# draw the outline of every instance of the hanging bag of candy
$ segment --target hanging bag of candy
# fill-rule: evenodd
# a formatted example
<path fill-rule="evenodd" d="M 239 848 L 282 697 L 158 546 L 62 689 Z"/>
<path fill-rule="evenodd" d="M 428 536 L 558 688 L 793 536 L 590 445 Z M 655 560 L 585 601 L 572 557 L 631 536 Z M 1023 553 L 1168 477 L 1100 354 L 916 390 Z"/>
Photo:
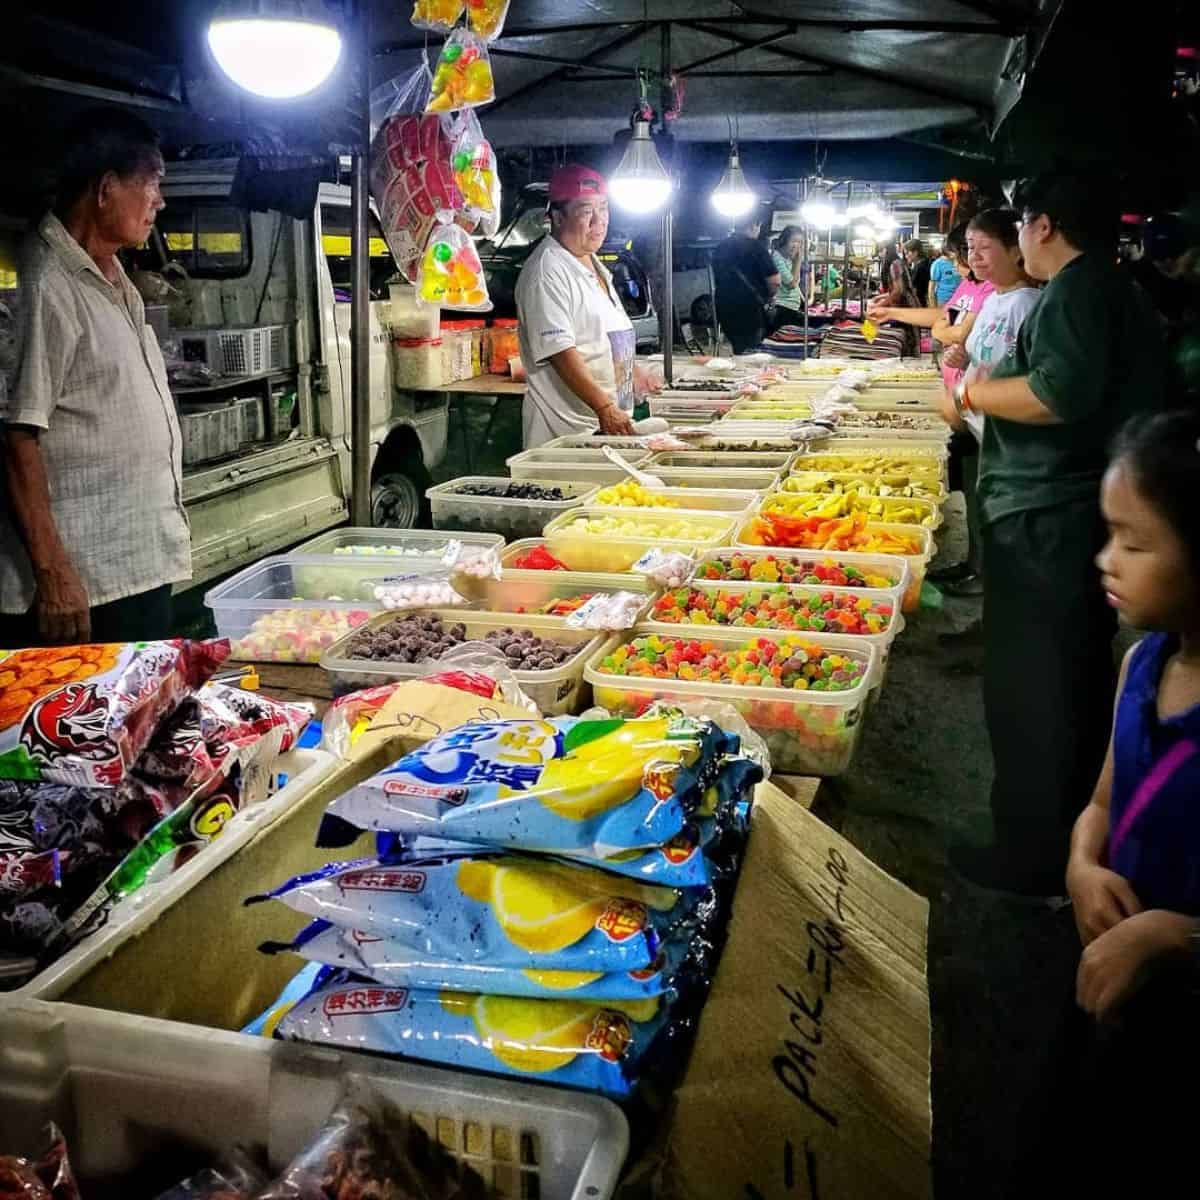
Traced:
<path fill-rule="evenodd" d="M 494 151 L 485 136 L 474 111 L 467 109 L 455 118 L 442 118 L 454 122 L 451 131 L 453 145 L 452 160 L 454 182 L 463 200 L 462 211 L 475 225 L 475 231 L 485 236 L 493 236 L 499 227 L 500 207 L 500 184 Z"/>
<path fill-rule="evenodd" d="M 489 55 L 483 40 L 468 29 L 460 27 L 455 29 L 442 48 L 434 73 L 431 96 L 426 111 L 432 113 L 446 113 L 490 103 L 495 99 L 494 83 Z"/>
<path fill-rule="evenodd" d="M 501 34 L 509 7 L 509 0 L 466 0 L 466 9 L 472 31 L 486 42 L 495 41 Z"/>
<path fill-rule="evenodd" d="M 443 34 L 449 34 L 458 22 L 464 11 L 465 0 L 415 0 L 413 7 L 411 21 L 415 27 Z"/>
<path fill-rule="evenodd" d="M 446 224 L 435 229 L 422 257 L 420 274 L 417 285 L 418 303 L 469 311 L 490 311 L 492 307 L 484 276 L 482 264 L 471 238 L 460 226 Z"/>

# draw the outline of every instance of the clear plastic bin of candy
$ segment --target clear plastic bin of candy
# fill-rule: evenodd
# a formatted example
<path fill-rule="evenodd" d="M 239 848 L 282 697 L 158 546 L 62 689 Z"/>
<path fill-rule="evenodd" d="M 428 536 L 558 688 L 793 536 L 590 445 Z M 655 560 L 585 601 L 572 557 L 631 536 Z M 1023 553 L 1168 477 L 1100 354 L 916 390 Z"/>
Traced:
<path fill-rule="evenodd" d="M 718 583 L 801 584 L 818 587 L 832 587 L 890 593 L 898 603 L 909 586 L 909 563 L 901 556 L 861 554 L 848 552 L 817 554 L 760 548 L 724 548 L 703 556 L 697 565 L 690 582 Z"/>
<path fill-rule="evenodd" d="M 510 475 L 515 480 L 532 480 L 585 482 L 596 488 L 630 478 L 620 467 L 613 464 L 598 449 L 580 448 L 554 449 L 541 448 L 520 453 L 506 461 Z M 617 453 L 631 465 L 639 466 L 650 457 L 645 449 L 617 449 Z"/>
<path fill-rule="evenodd" d="M 703 488 L 645 487 L 630 478 L 621 483 L 606 486 L 595 491 L 588 500 L 588 506 L 628 509 L 661 508 L 736 514 L 744 513 L 759 503 L 762 498 L 758 492 L 707 487 Z"/>
<path fill-rule="evenodd" d="M 559 515 L 579 506 L 597 488 L 592 483 L 544 479 L 515 480 L 510 478 L 467 476 L 435 486 L 426 492 L 435 529 L 452 529 L 498 533 L 507 540 L 517 540 L 534 536 L 549 522 Z"/>
<path fill-rule="evenodd" d="M 930 474 L 921 472 L 866 473 L 853 471 L 835 472 L 808 470 L 795 470 L 781 482 L 780 491 L 832 495 L 847 493 L 863 496 L 908 497 L 932 500 L 940 504 L 945 500 L 947 493 L 941 481 Z"/>
<path fill-rule="evenodd" d="M 723 473 L 727 470 L 770 470 L 783 473 L 788 470 L 797 451 L 793 449 L 767 450 L 740 450 L 708 449 L 689 451 L 670 451 L 657 453 L 645 464 L 635 464 L 652 473 L 658 474 L 658 468 L 695 470 L 716 468 Z"/>
<path fill-rule="evenodd" d="M 586 506 L 558 518 L 545 527 L 543 533 L 545 549 L 570 570 L 609 573 L 624 573 L 648 550 L 655 548 L 689 554 L 726 544 L 731 537 L 736 518 L 731 515 L 711 515 L 688 511 L 652 510 L 618 510 Z"/>
<path fill-rule="evenodd" d="M 381 574 L 378 564 L 331 562 L 310 579 L 303 579 L 309 559 L 280 556 L 254 564 L 205 594 L 205 603 L 213 612 L 219 635 L 230 639 L 233 657 L 240 660 L 315 663 L 329 646 L 369 619 L 382 605 L 375 598 L 375 581 Z"/>
<path fill-rule="evenodd" d="M 579 711 L 584 707 L 583 669 L 590 656 L 610 639 L 611 634 L 570 628 L 560 620 L 535 616 L 450 609 L 428 609 L 410 613 L 378 615 L 333 645 L 322 656 L 319 663 L 330 675 L 335 696 L 352 691 L 421 677 L 427 673 L 427 665 L 464 642 L 486 643 L 504 654 L 523 690 L 545 715 L 564 715 Z"/>
<path fill-rule="evenodd" d="M 759 512 L 779 512 L 795 516 L 816 516 L 828 519 L 835 519 L 854 513 L 863 513 L 871 520 L 897 524 L 919 525 L 934 531 L 942 525 L 942 512 L 940 503 L 926 498 L 863 496 L 853 493 L 830 494 L 826 493 L 807 493 L 790 489 L 768 495 L 759 506 Z"/>
<path fill-rule="evenodd" d="M 392 529 L 361 527 L 345 527 L 326 532 L 295 548 L 291 553 L 295 555 L 333 556 L 401 557 L 414 563 L 405 562 L 405 569 L 419 570 L 418 560 L 430 560 L 432 570 L 441 567 L 454 542 L 466 550 L 491 548 L 497 551 L 506 543 L 502 536 L 472 531 L 437 531 L 414 529 Z"/>
<path fill-rule="evenodd" d="M 499 579 L 487 580 L 478 606 L 485 612 L 538 616 L 562 622 L 594 595 L 610 595 L 620 592 L 632 593 L 643 598 L 643 602 L 637 612 L 636 619 L 641 619 L 649 612 L 651 604 L 659 592 L 657 585 L 640 575 L 632 573 L 619 575 L 539 570 L 503 569 Z"/>
<path fill-rule="evenodd" d="M 829 776 L 844 772 L 852 760 L 861 732 L 868 698 L 879 668 L 878 647 L 851 638 L 764 630 L 748 635 L 745 629 L 706 628 L 702 635 L 690 637 L 662 634 L 641 625 L 595 653 L 585 668 L 585 678 L 592 686 L 595 703 L 616 715 L 637 716 L 656 700 L 713 700 L 731 703 L 768 744 L 776 772 Z"/>
<path fill-rule="evenodd" d="M 860 513 L 837 521 L 815 522 L 807 518 L 789 518 L 779 513 L 749 516 L 734 533 L 734 545 L 741 547 L 767 547 L 777 550 L 802 550 L 813 554 L 830 553 L 844 559 L 853 554 L 902 556 L 909 565 L 908 583 L 902 602 L 902 611 L 909 614 L 918 608 L 927 565 L 934 552 L 932 532 L 924 527 L 869 522 Z"/>

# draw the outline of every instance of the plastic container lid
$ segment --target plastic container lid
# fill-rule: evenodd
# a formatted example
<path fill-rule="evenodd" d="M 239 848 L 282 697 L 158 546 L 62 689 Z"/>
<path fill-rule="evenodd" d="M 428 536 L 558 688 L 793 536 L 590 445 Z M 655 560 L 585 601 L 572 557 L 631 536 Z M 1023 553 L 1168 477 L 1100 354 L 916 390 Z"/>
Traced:
<path fill-rule="evenodd" d="M 442 338 L 393 338 L 393 346 L 403 348 L 416 348 L 424 346 L 440 347 L 443 343 Z"/>
<path fill-rule="evenodd" d="M 518 328 L 519 323 L 517 319 L 513 318 L 495 318 L 492 323 L 492 328 L 507 329 L 514 329 Z"/>

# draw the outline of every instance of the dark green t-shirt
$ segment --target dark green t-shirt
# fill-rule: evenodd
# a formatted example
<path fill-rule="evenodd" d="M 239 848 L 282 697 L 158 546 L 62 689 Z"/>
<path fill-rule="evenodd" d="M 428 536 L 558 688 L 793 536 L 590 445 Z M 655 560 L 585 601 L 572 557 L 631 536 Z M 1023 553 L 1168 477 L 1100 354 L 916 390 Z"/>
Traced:
<path fill-rule="evenodd" d="M 1149 305 L 1127 276 L 1101 254 L 1088 253 L 1072 261 L 1051 280 L 1021 326 L 1014 351 L 993 370 L 991 379 L 1025 376 L 1036 397 L 1061 420 L 1061 424 L 1025 424 L 989 416 L 986 421 L 980 460 L 979 498 L 985 524 L 1016 512 L 1047 508 L 1096 495 L 1108 460 L 1108 448 L 1115 431 L 1134 413 L 1162 409 L 1165 398 L 1166 360 L 1162 328 Z"/>

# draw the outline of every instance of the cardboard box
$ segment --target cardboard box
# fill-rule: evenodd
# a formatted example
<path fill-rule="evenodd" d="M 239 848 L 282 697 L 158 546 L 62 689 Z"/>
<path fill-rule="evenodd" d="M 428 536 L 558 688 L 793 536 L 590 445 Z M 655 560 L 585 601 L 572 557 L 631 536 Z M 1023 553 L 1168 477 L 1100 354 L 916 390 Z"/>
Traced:
<path fill-rule="evenodd" d="M 760 790 L 726 948 L 699 1026 L 697 1041 L 667 1131 L 659 1194 L 672 1200 L 803 1198 L 807 1200 L 917 1200 L 931 1195 L 930 1024 L 926 966 L 927 902 L 892 879 L 788 796 L 769 786 Z"/>

